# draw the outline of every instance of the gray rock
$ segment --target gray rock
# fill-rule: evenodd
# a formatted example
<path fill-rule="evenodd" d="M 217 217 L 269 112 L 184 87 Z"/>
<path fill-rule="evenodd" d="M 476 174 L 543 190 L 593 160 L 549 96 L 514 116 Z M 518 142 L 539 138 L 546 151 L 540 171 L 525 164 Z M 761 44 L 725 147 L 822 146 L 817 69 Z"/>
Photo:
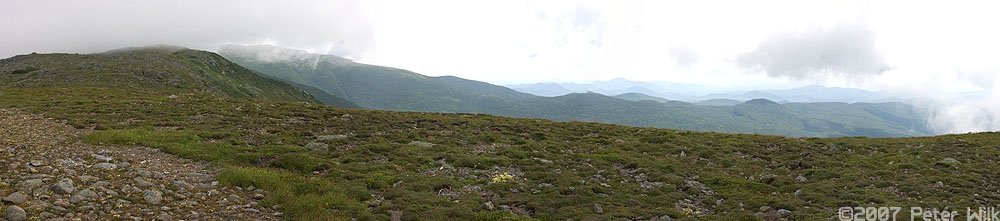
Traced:
<path fill-rule="evenodd" d="M 136 174 L 140 176 L 141 177 L 147 177 L 147 178 L 152 176 L 152 173 L 146 169 L 142 168 L 136 170 Z"/>
<path fill-rule="evenodd" d="M 110 185 L 110 182 L 108 181 L 98 181 L 94 183 L 93 186 L 98 187 L 104 187 Z"/>
<path fill-rule="evenodd" d="M 422 147 L 431 147 L 435 145 L 435 144 L 427 142 L 419 141 L 413 141 L 408 144 L 413 145 L 414 145 Z"/>
<path fill-rule="evenodd" d="M 19 183 L 17 184 L 19 185 L 27 187 L 33 187 L 38 186 L 44 183 L 42 179 L 28 179 L 30 180 L 26 180 Z"/>
<path fill-rule="evenodd" d="M 70 202 L 72 203 L 76 203 L 91 200 L 96 198 L 100 196 L 94 191 L 88 189 L 84 189 L 84 190 L 79 191 L 70 198 Z"/>
<path fill-rule="evenodd" d="M 791 211 L 784 209 L 779 209 L 777 212 L 778 216 L 781 218 L 787 218 L 791 213 Z"/>
<path fill-rule="evenodd" d="M 157 220 L 162 221 L 172 221 L 174 220 L 172 216 L 169 214 L 165 212 L 161 212 L 157 217 Z"/>
<path fill-rule="evenodd" d="M 33 160 L 29 162 L 29 165 L 33 167 L 39 167 L 44 165 L 44 162 L 39 160 Z"/>
<path fill-rule="evenodd" d="M 10 203 L 16 204 L 20 204 L 26 201 L 27 200 L 27 196 L 19 192 L 15 192 L 3 198 L 3 201 L 12 202 Z"/>
<path fill-rule="evenodd" d="M 73 185 L 72 182 L 61 181 L 54 184 L 49 189 L 58 194 L 70 194 L 76 191 L 76 189 Z"/>
<path fill-rule="evenodd" d="M 112 157 L 98 154 L 91 154 L 91 156 L 95 158 L 95 159 L 100 161 L 109 162 L 113 160 L 113 158 Z"/>
<path fill-rule="evenodd" d="M 99 178 L 93 176 L 87 175 L 82 175 L 84 176 L 79 176 L 78 178 L 80 181 L 85 183 L 94 180 L 99 180 Z"/>
<path fill-rule="evenodd" d="M 317 142 L 309 142 L 305 147 L 311 150 L 325 151 L 329 150 L 328 146 L 330 146 L 328 144 Z"/>
<path fill-rule="evenodd" d="M 947 164 L 958 164 L 961 162 L 953 158 L 945 158 L 941 160 L 940 163 Z"/>
<path fill-rule="evenodd" d="M 394 210 L 390 211 L 390 221 L 400 221 L 402 220 L 403 212 L 404 211 L 398 210 Z"/>
<path fill-rule="evenodd" d="M 323 135 L 317 136 L 317 140 L 323 141 L 330 140 L 340 139 L 344 139 L 348 137 L 349 136 L 341 134 L 337 134 L 335 135 Z"/>
<path fill-rule="evenodd" d="M 116 164 L 108 163 L 99 163 L 93 166 L 95 168 L 111 170 L 116 169 L 118 166 Z"/>
<path fill-rule="evenodd" d="M 182 180 L 176 180 L 172 183 L 180 189 L 184 190 L 193 189 L 194 187 L 194 186 Z"/>
<path fill-rule="evenodd" d="M 596 203 L 595 202 L 593 210 L 597 214 L 603 214 L 603 210 L 600 204 Z"/>
<path fill-rule="evenodd" d="M 155 184 L 144 179 L 140 177 L 137 177 L 133 179 L 137 186 L 142 187 L 147 187 L 154 186 Z"/>
<path fill-rule="evenodd" d="M 808 177 L 807 179 L 806 177 L 802 175 L 799 175 L 794 179 L 798 182 L 804 182 L 808 181 Z"/>
<path fill-rule="evenodd" d="M 16 205 L 11 205 L 6 208 L 5 217 L 7 221 L 22 221 L 27 220 L 27 215 L 24 209 Z"/>
<path fill-rule="evenodd" d="M 765 183 L 770 183 L 774 181 L 778 176 L 774 174 L 765 174 L 760 177 L 761 181 Z"/>
<path fill-rule="evenodd" d="M 490 210 L 494 210 L 496 209 L 494 205 L 491 201 L 488 201 L 483 204 L 483 209 Z"/>
<path fill-rule="evenodd" d="M 71 206 L 70 202 L 64 199 L 58 199 L 53 202 L 53 205 L 61 207 L 67 207 Z"/>
<path fill-rule="evenodd" d="M 658 218 L 658 221 L 673 221 L 674 219 L 668 215 L 663 215 Z"/>
<path fill-rule="evenodd" d="M 147 203 L 154 204 L 159 204 L 163 201 L 162 192 L 155 190 L 148 190 L 144 192 L 143 198 Z"/>

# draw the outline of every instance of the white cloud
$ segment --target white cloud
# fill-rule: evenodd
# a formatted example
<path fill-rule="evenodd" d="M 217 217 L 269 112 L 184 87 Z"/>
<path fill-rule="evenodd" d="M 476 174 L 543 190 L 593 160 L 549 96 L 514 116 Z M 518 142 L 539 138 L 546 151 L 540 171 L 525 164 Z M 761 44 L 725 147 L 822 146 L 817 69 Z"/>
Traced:
<path fill-rule="evenodd" d="M 875 32 L 871 30 L 863 23 L 854 22 L 852 23 L 842 23 L 829 28 L 819 27 L 809 27 L 802 30 L 788 31 L 771 36 L 762 42 L 755 50 L 739 55 L 736 61 L 742 66 L 754 69 L 760 69 L 773 77 L 789 77 L 795 79 L 818 79 L 823 80 L 830 77 L 855 77 L 859 75 L 870 75 L 879 74 L 889 69 L 889 65 L 884 60 L 881 52 L 875 46 Z"/>
<path fill-rule="evenodd" d="M 0 58 L 32 52 L 98 52 L 116 48 L 157 44 L 171 44 L 194 48 L 212 50 L 225 43 L 270 43 L 325 53 L 357 57 L 371 50 L 375 42 L 371 41 L 375 27 L 365 1 L 300 1 L 276 2 L 259 0 L 239 1 L 234 0 L 212 1 L 188 0 L 164 1 L 141 0 L 135 1 L 116 1 L 112 0 L 78 1 L 39 0 L 35 1 L 5 1 L 0 10 L 0 43 Z"/>

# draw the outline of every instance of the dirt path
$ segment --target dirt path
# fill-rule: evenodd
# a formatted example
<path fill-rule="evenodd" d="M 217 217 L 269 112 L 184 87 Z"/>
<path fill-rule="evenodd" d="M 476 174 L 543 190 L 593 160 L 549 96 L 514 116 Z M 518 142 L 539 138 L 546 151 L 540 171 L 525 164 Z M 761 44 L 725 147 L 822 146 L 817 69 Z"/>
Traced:
<path fill-rule="evenodd" d="M 132 147 L 98 146 L 78 142 L 79 138 L 89 134 L 88 130 L 76 129 L 58 121 L 16 110 L 0 109 L 0 169 L 0 197 L 3 205 L 0 209 L 0 220 L 16 221 L 28 219 L 38 220 L 276 220 L 282 214 L 272 209 L 257 205 L 264 193 L 259 190 L 222 187 L 214 180 L 218 170 L 209 169 L 206 164 L 183 159 L 150 148 Z"/>

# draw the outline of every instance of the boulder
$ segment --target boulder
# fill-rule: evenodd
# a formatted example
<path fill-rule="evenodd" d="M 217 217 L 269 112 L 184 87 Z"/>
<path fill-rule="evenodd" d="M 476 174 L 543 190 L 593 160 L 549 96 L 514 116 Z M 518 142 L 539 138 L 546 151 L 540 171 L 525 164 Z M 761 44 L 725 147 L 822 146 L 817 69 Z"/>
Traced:
<path fill-rule="evenodd" d="M 5 216 L 4 216 L 7 221 L 22 221 L 27 220 L 27 215 L 24 209 L 16 205 L 11 205 L 6 208 Z"/>

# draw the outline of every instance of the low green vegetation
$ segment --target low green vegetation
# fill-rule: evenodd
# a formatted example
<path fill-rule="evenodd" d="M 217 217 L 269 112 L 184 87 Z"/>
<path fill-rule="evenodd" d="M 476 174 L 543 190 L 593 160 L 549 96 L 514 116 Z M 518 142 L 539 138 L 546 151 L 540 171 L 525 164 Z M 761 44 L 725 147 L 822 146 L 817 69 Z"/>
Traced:
<path fill-rule="evenodd" d="M 416 113 L 343 109 L 312 103 L 222 97 L 199 93 L 174 94 L 158 91 L 97 87 L 0 87 L 0 107 L 23 109 L 66 121 L 75 127 L 97 129 L 82 141 L 97 144 L 150 146 L 180 156 L 210 162 L 223 169 L 218 179 L 225 185 L 260 187 L 270 192 L 263 204 L 278 205 L 291 219 L 314 220 L 349 219 L 384 220 L 396 213 L 404 220 L 452 219 L 483 220 L 647 219 L 664 215 L 709 220 L 746 220 L 762 206 L 793 211 L 789 218 L 797 220 L 827 219 L 841 206 L 894 205 L 950 208 L 999 204 L 994 181 L 1000 177 L 995 159 L 1000 159 L 1000 133 L 987 133 L 910 138 L 788 138 L 772 136 L 695 132 L 589 123 L 509 118 L 468 114 Z"/>

